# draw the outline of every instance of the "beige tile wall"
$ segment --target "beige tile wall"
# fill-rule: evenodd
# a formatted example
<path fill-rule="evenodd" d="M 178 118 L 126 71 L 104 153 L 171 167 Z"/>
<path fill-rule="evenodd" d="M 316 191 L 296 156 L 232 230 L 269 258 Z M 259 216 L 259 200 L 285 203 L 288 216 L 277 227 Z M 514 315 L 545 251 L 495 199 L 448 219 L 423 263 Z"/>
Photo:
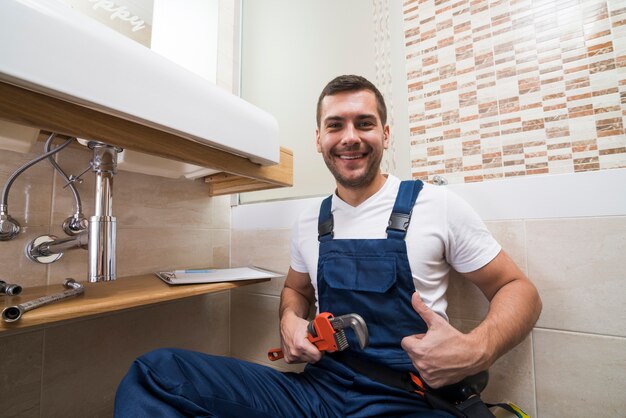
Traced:
<path fill-rule="evenodd" d="M 624 134 L 624 107 L 625 17 L 626 9 L 622 0 L 408 0 L 403 2 L 408 105 L 409 110 L 412 171 L 413 178 L 428 179 L 437 174 L 445 176 L 451 183 L 481 181 L 500 178 L 541 174 L 556 174 L 626 167 L 626 138 Z"/>
<path fill-rule="evenodd" d="M 282 370 L 291 371 L 303 370 L 301 365 L 288 365 L 281 361 L 271 362 L 267 359 L 267 349 L 281 346 L 278 325 L 279 296 L 285 279 L 273 279 L 269 282 L 248 286 L 246 290 L 238 289 L 231 291 L 232 302 L 231 309 L 231 355 L 245 360 L 267 364 Z M 281 229 L 277 230 L 232 231 L 232 240 L 231 245 L 232 255 L 231 259 L 233 265 L 252 265 L 273 270 L 279 272 L 286 273 L 289 267 L 289 244 L 290 230 Z"/>
<path fill-rule="evenodd" d="M 3 360 L 0 377 L 0 417 L 111 417 L 116 385 L 135 357 L 149 350 L 165 346 L 172 346 L 228 355 L 230 343 L 229 326 L 230 293 L 223 292 L 110 315 L 17 334 L 0 335 L 0 356 Z M 125 276 L 152 272 L 159 269 L 211 266 L 224 267 L 229 265 L 230 239 L 230 197 L 209 198 L 207 186 L 201 181 L 175 180 L 120 171 L 114 178 L 113 195 L 113 213 L 117 220 L 118 241 L 117 256 L 119 281 Z M 66 276 L 85 281 L 87 272 L 87 252 L 83 250 L 68 251 L 61 260 L 49 266 L 32 262 L 23 255 L 25 245 L 36 236 L 51 233 L 62 237 L 61 222 L 73 212 L 73 200 L 69 191 L 65 190 L 47 162 L 42 162 L 26 172 L 14 183 L 9 196 L 9 213 L 25 227 L 17 239 L 0 243 L 0 279 L 20 284 L 25 287 L 61 283 Z M 92 153 L 81 147 L 63 150 L 58 161 L 68 173 L 78 174 L 88 166 Z M 0 150 L 0 184 L 4 182 L 17 167 L 39 154 L 43 146 L 39 143 L 31 155 Z M 88 172 L 79 187 L 86 217 L 93 213 L 94 174 Z"/>
<path fill-rule="evenodd" d="M 626 282 L 626 216 L 617 217 L 492 221 L 485 223 L 505 249 L 537 285 L 544 303 L 541 319 L 530 336 L 512 351 L 497 361 L 490 371 L 490 383 L 483 396 L 488 401 L 513 400 L 534 417 L 622 417 L 626 401 L 622 388 L 626 385 L 625 361 L 626 345 L 626 306 L 623 302 Z M 231 330 L 232 338 L 231 355 L 288 370 L 299 370 L 298 366 L 286 367 L 284 363 L 270 363 L 266 357 L 266 349 L 277 344 L 279 340 L 277 317 L 281 280 L 274 280 L 269 284 L 252 286 L 232 292 Z M 285 272 L 289 263 L 289 230 L 232 230 L 232 263 L 255 264 Z M 488 309 L 488 304 L 480 292 L 455 274 L 451 279 L 449 294 L 451 323 L 466 332 L 475 327 Z"/>
<path fill-rule="evenodd" d="M 3 360 L 0 393 L 0 400 L 3 406 L 2 411 L 2 416 L 9 417 L 40 417 L 41 381 L 43 362 L 43 331 L 36 331 L 23 334 L 15 335 L 9 338 L 5 337 L 0 338 L 0 356 Z"/>

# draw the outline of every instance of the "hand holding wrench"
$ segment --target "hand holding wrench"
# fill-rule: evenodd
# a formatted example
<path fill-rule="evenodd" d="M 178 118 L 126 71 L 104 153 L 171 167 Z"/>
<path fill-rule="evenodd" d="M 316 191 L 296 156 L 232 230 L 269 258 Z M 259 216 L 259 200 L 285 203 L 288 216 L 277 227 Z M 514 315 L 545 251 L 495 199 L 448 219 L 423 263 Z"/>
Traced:
<path fill-rule="evenodd" d="M 316 318 L 309 322 L 307 329 L 308 333 L 307 338 L 312 343 L 322 352 L 331 352 L 344 350 L 348 347 L 348 343 L 345 333 L 345 329 L 349 327 L 353 329 L 359 342 L 360 347 L 364 348 L 368 345 L 369 339 L 368 329 L 362 317 L 354 313 L 335 317 L 330 313 L 324 312 L 319 314 Z M 269 360 L 274 361 L 284 357 L 283 351 L 279 348 L 273 348 L 268 351 L 268 356 Z"/>

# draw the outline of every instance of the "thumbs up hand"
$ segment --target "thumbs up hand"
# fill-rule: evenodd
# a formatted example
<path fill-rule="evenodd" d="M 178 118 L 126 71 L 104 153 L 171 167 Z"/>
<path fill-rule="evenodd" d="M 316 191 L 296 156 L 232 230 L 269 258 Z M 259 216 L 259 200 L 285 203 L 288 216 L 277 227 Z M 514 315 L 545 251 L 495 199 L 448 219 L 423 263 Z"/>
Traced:
<path fill-rule="evenodd" d="M 437 388 L 460 381 L 465 377 L 486 369 L 487 359 L 486 340 L 478 338 L 475 334 L 463 334 L 450 325 L 446 320 L 427 307 L 421 299 L 417 290 L 412 297 L 412 306 L 429 327 L 426 333 L 407 336 L 401 342 L 402 347 L 408 354 L 413 364 L 426 384 L 433 388 Z"/>

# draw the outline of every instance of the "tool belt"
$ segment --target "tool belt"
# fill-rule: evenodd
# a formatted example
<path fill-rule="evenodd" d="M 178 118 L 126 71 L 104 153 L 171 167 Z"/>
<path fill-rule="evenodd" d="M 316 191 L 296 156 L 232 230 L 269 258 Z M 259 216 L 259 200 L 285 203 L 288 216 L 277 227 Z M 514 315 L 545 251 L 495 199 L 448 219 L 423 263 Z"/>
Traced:
<path fill-rule="evenodd" d="M 487 384 L 488 380 L 488 372 L 484 371 L 464 379 L 458 383 L 435 389 L 428 387 L 416 373 L 396 370 L 381 364 L 358 357 L 345 352 L 336 352 L 329 355 L 358 373 L 384 385 L 415 393 L 423 397 L 432 408 L 445 411 L 458 418 L 495 418 L 494 413 L 489 409 L 498 410 L 498 417 L 508 417 L 531 418 L 517 406 L 509 403 L 493 404 L 487 404 L 480 399 L 480 394 Z"/>

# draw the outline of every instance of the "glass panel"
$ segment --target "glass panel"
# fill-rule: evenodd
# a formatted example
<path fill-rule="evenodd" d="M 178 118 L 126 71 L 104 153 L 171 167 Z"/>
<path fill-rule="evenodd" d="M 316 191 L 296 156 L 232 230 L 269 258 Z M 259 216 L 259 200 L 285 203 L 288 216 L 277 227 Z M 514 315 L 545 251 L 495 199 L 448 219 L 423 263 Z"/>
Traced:
<path fill-rule="evenodd" d="M 262 0 L 242 0 L 241 95 L 244 99 L 273 114 L 278 120 L 280 131 L 280 144 L 294 151 L 294 187 L 242 194 L 241 201 L 248 202 L 328 194 L 334 190 L 334 182 L 315 146 L 315 109 L 318 96 L 325 84 L 339 74 L 360 74 L 373 81 L 375 74 L 373 25 L 372 21 L 373 7 L 370 1 L 356 0 Z"/>

